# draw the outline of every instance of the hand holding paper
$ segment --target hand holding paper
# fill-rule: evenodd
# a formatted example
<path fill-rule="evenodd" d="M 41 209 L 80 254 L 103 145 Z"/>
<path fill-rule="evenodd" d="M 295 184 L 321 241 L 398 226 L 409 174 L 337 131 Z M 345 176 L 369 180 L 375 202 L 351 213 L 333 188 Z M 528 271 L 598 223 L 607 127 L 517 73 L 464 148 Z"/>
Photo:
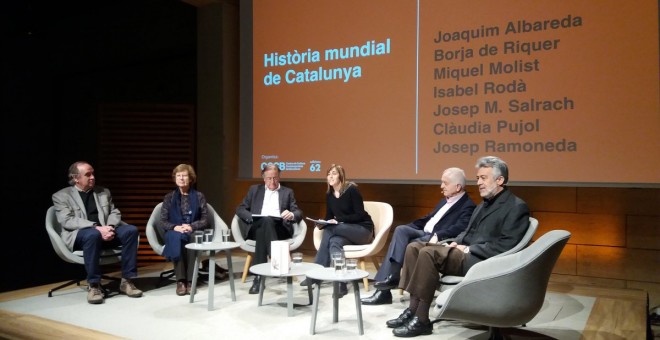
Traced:
<path fill-rule="evenodd" d="M 314 219 L 307 217 L 305 218 L 315 223 L 319 229 L 323 229 L 326 225 L 338 224 L 338 223 L 335 219 L 327 221 L 322 219 Z"/>
<path fill-rule="evenodd" d="M 284 210 L 281 214 L 281 218 L 285 220 L 293 220 L 294 218 L 295 217 L 293 213 L 288 210 Z"/>

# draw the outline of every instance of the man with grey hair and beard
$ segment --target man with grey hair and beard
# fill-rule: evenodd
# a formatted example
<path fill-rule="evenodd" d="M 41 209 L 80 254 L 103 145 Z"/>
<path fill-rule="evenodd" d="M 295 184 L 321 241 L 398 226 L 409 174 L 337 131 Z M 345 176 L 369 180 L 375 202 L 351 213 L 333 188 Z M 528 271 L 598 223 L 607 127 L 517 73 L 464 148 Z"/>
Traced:
<path fill-rule="evenodd" d="M 466 229 L 451 242 L 429 245 L 422 243 L 412 243 L 407 246 L 399 288 L 404 289 L 410 293 L 410 304 L 398 318 L 387 321 L 387 326 L 393 328 L 393 334 L 398 337 L 411 337 L 432 334 L 433 326 L 429 318 L 429 310 L 441 275 L 454 275 L 463 276 L 475 264 L 512 248 L 521 240 L 529 225 L 529 208 L 523 200 L 515 196 L 506 186 L 509 174 L 507 164 L 498 157 L 488 156 L 479 159 L 476 164 L 478 189 L 483 201 L 474 211 Z"/>

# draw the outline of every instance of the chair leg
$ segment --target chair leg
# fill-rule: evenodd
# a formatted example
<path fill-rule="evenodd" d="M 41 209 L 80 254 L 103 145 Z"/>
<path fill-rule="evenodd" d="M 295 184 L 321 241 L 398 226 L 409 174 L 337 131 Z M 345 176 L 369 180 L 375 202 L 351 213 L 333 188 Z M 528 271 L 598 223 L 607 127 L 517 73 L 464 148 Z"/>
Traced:
<path fill-rule="evenodd" d="M 169 269 L 171 270 L 168 270 L 161 272 L 159 276 L 161 280 L 165 279 L 169 279 L 173 277 L 175 274 L 174 269 Z"/>
<path fill-rule="evenodd" d="M 52 293 L 55 291 L 68 286 L 75 284 L 78 286 L 80 286 L 80 284 L 81 280 L 71 280 L 54 288 L 50 289 L 48 293 L 48 297 L 52 297 Z"/>
<path fill-rule="evenodd" d="M 489 340 L 503 340 L 503 337 L 498 327 L 494 327 L 490 326 L 489 329 Z"/>
<path fill-rule="evenodd" d="M 363 278 L 363 283 L 365 288 L 365 292 L 369 290 L 368 279 L 368 277 L 364 277 L 366 278 Z M 365 271 L 366 271 L 366 265 L 364 260 L 360 259 L 360 268 Z"/>
<path fill-rule="evenodd" d="M 173 278 L 175 274 L 174 269 L 170 269 L 168 270 L 162 271 L 159 276 L 159 280 L 157 284 L 156 285 L 157 287 L 161 287 L 168 283 L 162 283 L 164 282 L 168 282 Z"/>
<path fill-rule="evenodd" d="M 243 269 L 242 278 L 242 283 L 244 283 L 246 282 L 246 278 L 248 274 L 252 258 L 251 254 L 247 254 L 246 261 Z"/>

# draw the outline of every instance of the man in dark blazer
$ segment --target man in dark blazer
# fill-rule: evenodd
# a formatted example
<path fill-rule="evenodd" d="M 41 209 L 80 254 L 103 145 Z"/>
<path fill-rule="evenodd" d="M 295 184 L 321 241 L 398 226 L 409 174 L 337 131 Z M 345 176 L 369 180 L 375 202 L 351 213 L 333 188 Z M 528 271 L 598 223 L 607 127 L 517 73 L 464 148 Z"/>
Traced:
<path fill-rule="evenodd" d="M 387 327 L 394 328 L 393 335 L 400 337 L 411 337 L 432 334 L 433 327 L 429 319 L 429 310 L 441 275 L 455 275 L 464 276 L 468 269 L 475 264 L 512 248 L 521 240 L 529 225 L 529 209 L 526 203 L 515 195 L 505 186 L 508 181 L 508 168 L 505 162 L 496 157 L 487 156 L 479 159 L 477 163 L 477 184 L 483 201 L 474 211 L 469 221 L 467 229 L 457 236 L 453 242 L 428 245 L 420 243 L 411 243 L 407 248 L 399 287 L 410 293 L 410 304 L 398 318 L 387 321 Z"/>
<path fill-rule="evenodd" d="M 61 237 L 70 250 L 82 250 L 89 288 L 87 298 L 88 302 L 92 304 L 99 304 L 104 302 L 104 293 L 100 284 L 101 278 L 101 272 L 99 262 L 102 248 L 108 245 L 114 247 L 122 245 L 122 279 L 120 285 L 120 292 L 131 297 L 141 297 L 143 292 L 136 288 L 132 281 L 137 275 L 137 253 L 139 232 L 135 226 L 124 223 L 121 219 L 121 213 L 113 204 L 112 197 L 109 190 L 95 185 L 94 168 L 88 163 L 81 160 L 72 164 L 69 168 L 69 186 L 53 194 L 52 198 L 58 222 L 62 225 Z"/>
<path fill-rule="evenodd" d="M 363 305 L 392 304 L 392 296 L 390 289 L 397 287 L 400 279 L 400 272 L 404 259 L 406 246 L 413 241 L 429 242 L 433 236 L 434 241 L 440 241 L 455 237 L 466 228 L 471 215 L 476 206 L 465 191 L 465 172 L 459 168 L 448 168 L 443 173 L 441 179 L 441 187 L 444 197 L 437 205 L 431 213 L 408 224 L 396 226 L 385 258 L 375 277 L 376 292 L 372 296 L 361 299 Z"/>
<path fill-rule="evenodd" d="M 270 241 L 289 239 L 293 234 L 293 224 L 300 222 L 304 213 L 298 208 L 292 189 L 280 185 L 280 168 L 276 165 L 267 165 L 262 171 L 262 175 L 265 185 L 258 184 L 250 187 L 246 196 L 236 210 L 236 214 L 240 220 L 240 228 L 244 239 L 255 240 L 255 250 L 253 264 L 265 263 L 270 252 Z M 253 280 L 253 284 L 249 291 L 250 294 L 259 294 L 260 278 L 257 274 Z"/>

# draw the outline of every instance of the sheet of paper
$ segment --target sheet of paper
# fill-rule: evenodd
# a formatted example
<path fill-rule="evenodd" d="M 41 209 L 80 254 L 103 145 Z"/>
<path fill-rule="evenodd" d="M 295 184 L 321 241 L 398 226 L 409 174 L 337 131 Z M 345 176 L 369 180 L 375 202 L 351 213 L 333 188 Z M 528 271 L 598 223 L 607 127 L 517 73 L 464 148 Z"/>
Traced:
<path fill-rule="evenodd" d="M 315 223 L 315 224 L 322 225 L 329 225 L 336 224 L 338 223 L 334 223 L 326 221 L 322 219 L 314 219 L 307 217 L 306 218 L 306 219 L 311 221 Z"/>

